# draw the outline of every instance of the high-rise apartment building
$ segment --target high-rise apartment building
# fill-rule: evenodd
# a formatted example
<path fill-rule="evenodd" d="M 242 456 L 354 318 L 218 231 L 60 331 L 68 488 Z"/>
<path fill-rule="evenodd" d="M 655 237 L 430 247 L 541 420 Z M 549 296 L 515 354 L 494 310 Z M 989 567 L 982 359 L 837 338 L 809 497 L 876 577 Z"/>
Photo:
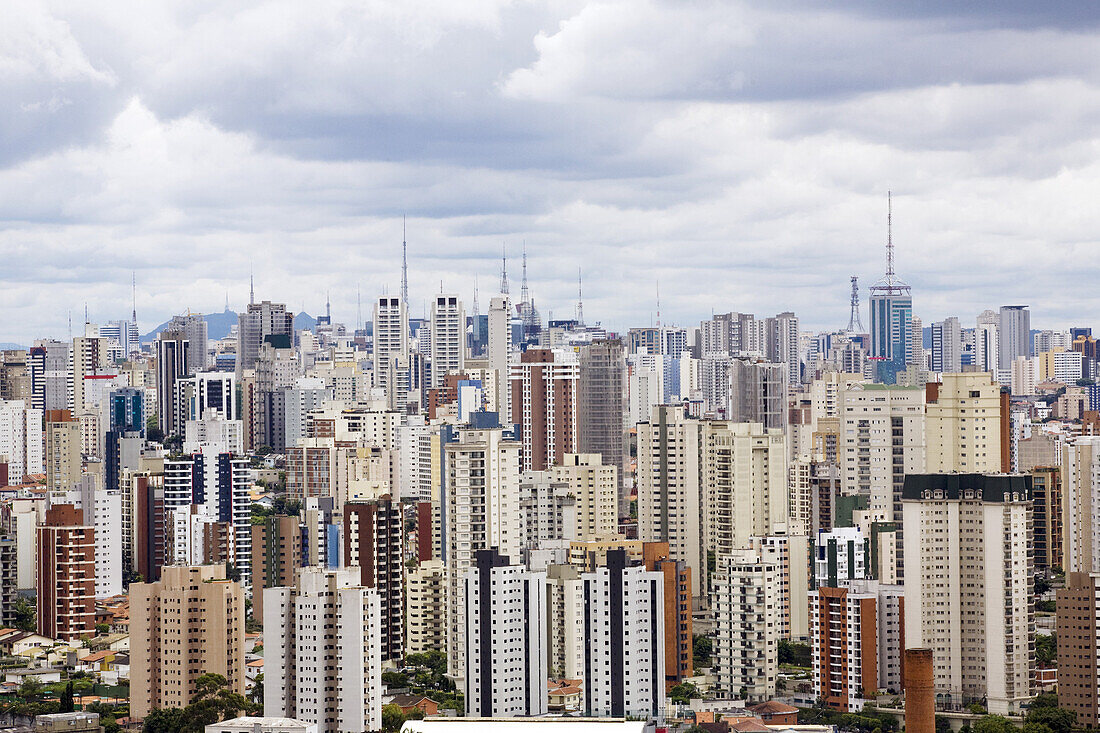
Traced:
<path fill-rule="evenodd" d="M 506 557 L 520 558 L 523 535 L 518 508 L 520 500 L 519 444 L 506 438 L 502 428 L 480 430 L 470 429 L 458 431 L 456 440 L 445 445 L 446 490 L 442 535 L 443 559 L 448 571 L 448 641 L 447 646 L 450 674 L 460 678 L 466 671 L 463 637 L 467 604 L 464 597 L 466 572 L 473 564 L 476 551 L 494 548 Z"/>
<path fill-rule="evenodd" d="M 513 345 L 512 340 L 510 300 L 507 295 L 491 298 L 487 319 L 488 330 L 487 349 L 488 367 L 495 372 L 496 382 L 496 389 L 491 402 L 500 416 L 502 424 L 510 419 L 512 414 L 511 401 L 511 388 L 509 380 L 509 365 L 512 357 Z"/>
<path fill-rule="evenodd" d="M 939 322 L 932 323 L 932 350 L 931 371 L 956 373 L 962 371 L 962 335 L 960 323 L 958 317 L 951 317 Z"/>
<path fill-rule="evenodd" d="M 301 568 L 296 587 L 271 588 L 265 591 L 264 614 L 264 714 L 300 719 L 317 725 L 317 733 L 351 733 L 381 729 L 382 699 L 379 600 L 374 590 L 361 586 L 359 572 L 354 567 L 329 570 L 316 567 Z"/>
<path fill-rule="evenodd" d="M 905 644 L 902 637 L 903 591 L 901 586 L 881 584 L 873 580 L 849 580 L 833 586 L 822 586 L 810 592 L 811 644 L 812 651 L 814 696 L 830 709 L 842 712 L 857 712 L 863 709 L 864 702 L 880 690 L 896 694 L 902 691 L 902 655 Z"/>
<path fill-rule="evenodd" d="M 998 368 L 1004 370 L 1009 369 L 1013 360 L 1019 356 L 1029 357 L 1033 355 L 1030 322 L 1030 312 L 1027 305 L 1006 305 L 1000 307 L 999 318 L 999 347 Z"/>
<path fill-rule="evenodd" d="M 666 690 L 693 676 L 693 651 L 694 647 L 691 584 L 692 569 L 683 562 L 670 559 L 667 543 L 643 543 L 643 562 L 647 570 L 657 572 L 663 576 L 664 628 L 663 646 Z"/>
<path fill-rule="evenodd" d="M 182 333 L 188 344 L 188 372 L 185 376 L 192 376 L 198 372 L 204 370 L 210 366 L 208 343 L 208 325 L 204 317 L 200 314 L 174 315 L 164 330 Z"/>
<path fill-rule="evenodd" d="M 796 385 L 802 382 L 799 321 L 793 312 L 785 312 L 765 319 L 765 356 L 770 362 L 785 365 L 785 384 Z"/>
<path fill-rule="evenodd" d="M 684 561 L 692 570 L 693 596 L 705 598 L 708 585 L 708 552 L 717 555 L 748 546 L 751 537 L 769 535 L 786 528 L 788 517 L 788 471 L 783 431 L 764 429 L 762 425 L 696 420 L 685 416 L 683 406 L 656 406 L 652 420 L 638 424 L 638 536 L 643 541 L 669 543 L 671 559 Z"/>
<path fill-rule="evenodd" d="M 582 453 L 598 453 L 604 464 L 616 467 L 617 477 L 623 488 L 626 484 L 624 468 L 627 463 L 624 440 L 624 427 L 622 417 L 626 408 L 626 366 L 622 340 L 595 340 L 579 350 L 579 374 L 577 390 L 578 451 Z M 616 487 L 619 507 L 625 509 L 625 492 Z"/>
<path fill-rule="evenodd" d="M 443 385 L 443 376 L 450 372 L 461 372 L 465 364 L 466 342 L 466 318 L 462 302 L 456 294 L 439 294 L 434 297 L 431 315 L 431 378 L 428 386 L 435 388 Z"/>
<path fill-rule="evenodd" d="M 130 585 L 131 651 L 131 715 L 144 718 L 153 709 L 185 708 L 196 694 L 196 680 L 205 673 L 219 674 L 225 677 L 232 692 L 245 694 L 244 631 L 245 620 L 244 593 L 239 583 L 226 579 L 225 565 L 169 566 L 163 568 L 161 581 L 153 583 L 135 583 Z"/>
<path fill-rule="evenodd" d="M 184 426 L 179 424 L 177 411 L 175 406 L 176 382 L 189 376 L 191 365 L 190 349 L 191 345 L 183 331 L 165 331 L 159 333 L 156 343 L 157 369 L 157 414 L 159 428 L 167 435 L 182 435 Z"/>
<path fill-rule="evenodd" d="M 1100 436 L 1079 436 L 1062 448 L 1062 537 L 1063 561 L 1061 566 L 1065 572 L 1076 572 L 1089 573 L 1100 572 L 1100 538 L 1096 537 L 1095 528 L 1100 527 Z"/>
<path fill-rule="evenodd" d="M 965 704 L 983 698 L 991 714 L 1016 714 L 1032 694 L 1034 613 L 1032 602 L 1034 565 L 1031 553 L 1031 481 L 1029 476 L 957 473 L 949 474 L 918 474 L 907 476 L 903 494 L 905 559 L 905 646 L 933 648 L 936 693 Z"/>
<path fill-rule="evenodd" d="M 491 548 L 476 551 L 474 561 L 464 577 L 464 666 L 466 713 L 468 717 L 490 718 L 545 715 L 548 705 L 547 670 L 546 575 L 530 572 L 522 565 L 511 565 L 508 558 Z"/>
<path fill-rule="evenodd" d="M 27 363 L 32 388 L 31 407 L 45 411 L 65 410 L 70 408 L 70 354 L 71 344 L 67 342 L 47 339 L 36 341 L 34 346 L 29 350 Z"/>
<path fill-rule="evenodd" d="M 85 324 L 85 334 L 73 338 L 70 354 L 69 377 L 69 408 L 78 415 L 94 408 L 95 404 L 89 404 L 85 398 L 86 378 L 90 376 L 96 376 L 108 373 L 109 361 L 107 350 L 107 339 L 98 336 L 98 328 L 91 324 Z"/>
<path fill-rule="evenodd" d="M 286 309 L 285 304 L 272 303 L 268 300 L 260 303 L 250 303 L 245 311 L 239 315 L 236 375 L 239 381 L 244 370 L 254 369 L 261 346 L 268 335 L 287 335 L 293 342 L 294 334 L 294 314 Z"/>
<path fill-rule="evenodd" d="M 373 354 L 374 382 L 375 386 L 384 389 L 393 403 L 394 395 L 391 393 L 396 385 L 390 385 L 390 366 L 393 359 L 405 357 L 409 351 L 409 331 L 407 307 L 400 297 L 392 296 L 381 296 L 375 303 L 373 327 Z"/>
<path fill-rule="evenodd" d="M 1029 471 L 1032 481 L 1034 562 L 1036 572 L 1051 571 L 1064 568 L 1063 529 L 1063 493 L 1061 468 L 1055 466 L 1036 466 Z"/>
<path fill-rule="evenodd" d="M 744 423 L 761 423 L 767 428 L 786 429 L 788 417 L 787 392 L 789 375 L 785 364 L 767 363 L 749 359 L 732 359 L 729 364 L 729 394 L 728 408 L 725 412 L 725 418 L 733 422 Z"/>
<path fill-rule="evenodd" d="M 717 678 L 716 693 L 724 697 L 757 701 L 769 700 L 775 696 L 778 670 L 778 659 L 780 588 L 780 569 L 776 560 L 757 550 L 740 550 L 716 559 L 712 597 L 715 620 L 715 641 L 712 665 Z"/>
<path fill-rule="evenodd" d="M 302 564 L 302 535 L 298 516 L 265 516 L 261 523 L 251 525 L 251 583 L 254 619 L 263 619 L 263 589 L 290 586 L 296 584 L 298 571 Z"/>
<path fill-rule="evenodd" d="M 344 565 L 360 567 L 360 585 L 374 590 L 380 598 L 380 612 L 379 625 L 381 636 L 380 648 L 382 661 L 398 663 L 404 658 L 405 585 L 402 544 L 403 524 L 401 505 L 386 496 L 374 501 L 346 503 L 343 508 Z"/>
<path fill-rule="evenodd" d="M 1058 668 L 1058 706 L 1076 714 L 1076 726 L 1095 727 L 1100 721 L 1100 643 L 1097 639 L 1097 630 L 1100 626 L 1100 574 L 1085 572 L 1067 572 L 1065 587 L 1056 590 L 1056 637 Z"/>
<path fill-rule="evenodd" d="M 43 411 L 26 406 L 27 402 L 23 400 L 0 400 L 0 455 L 6 460 L 9 480 L 12 484 L 20 483 L 27 474 L 44 474 L 43 439 Z"/>
<path fill-rule="evenodd" d="M 447 648 L 446 600 L 447 576 L 442 560 L 420 560 L 416 567 L 407 572 L 405 654 L 421 654 L 434 650 L 442 650 Z"/>
<path fill-rule="evenodd" d="M 522 354 L 520 363 L 511 365 L 509 381 L 511 392 L 511 422 L 520 426 L 522 445 L 522 471 L 541 471 L 559 463 L 565 454 L 577 452 L 577 384 L 579 367 L 575 361 L 566 361 L 562 354 L 546 349 L 530 349 Z"/>
<path fill-rule="evenodd" d="M 570 492 L 575 499 L 574 514 L 576 522 L 572 537 L 577 540 L 595 540 L 611 538 L 618 534 L 618 488 L 619 484 L 616 465 L 607 465 L 598 453 L 586 454 L 568 453 L 562 456 L 560 464 L 548 469 L 554 480 L 568 483 Z"/>
<path fill-rule="evenodd" d="M 49 638 L 64 641 L 79 641 L 82 637 L 94 635 L 95 617 L 95 527 L 85 523 L 84 513 L 71 504 L 57 504 L 47 509 L 44 524 L 38 526 L 36 533 L 37 557 L 37 623 L 38 633 Z"/>
<path fill-rule="evenodd" d="M 925 471 L 925 392 L 918 387 L 869 384 L 852 384 L 840 391 L 840 453 L 841 489 L 843 494 L 869 497 L 870 520 L 902 523 L 901 496 L 905 475 Z M 896 546 L 895 551 L 904 549 Z"/>
<path fill-rule="evenodd" d="M 926 450 L 925 471 L 939 473 L 958 472 L 963 473 L 1006 472 L 1011 470 L 1009 416 L 1009 396 L 988 374 L 978 373 L 942 374 L 942 382 L 926 384 Z"/>
<path fill-rule="evenodd" d="M 664 574 L 646 570 L 644 565 L 629 565 L 626 549 L 608 551 L 606 566 L 581 576 L 584 605 L 584 635 L 587 651 L 584 674 L 584 702 L 587 716 L 596 717 L 626 717 L 654 718 L 660 716 L 664 706 L 665 680 L 665 654 L 661 643 L 665 636 Z"/>

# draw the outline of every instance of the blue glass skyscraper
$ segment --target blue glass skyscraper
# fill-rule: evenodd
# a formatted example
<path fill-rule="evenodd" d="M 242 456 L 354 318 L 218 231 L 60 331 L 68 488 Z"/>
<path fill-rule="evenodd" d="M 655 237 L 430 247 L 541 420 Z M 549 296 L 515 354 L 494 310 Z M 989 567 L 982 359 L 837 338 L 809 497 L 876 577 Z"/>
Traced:
<path fill-rule="evenodd" d="M 875 365 L 875 381 L 893 385 L 897 380 L 897 373 L 904 370 L 913 359 L 916 348 L 924 348 L 911 343 L 912 317 L 911 287 L 898 279 L 894 272 L 892 234 L 892 210 L 890 196 L 888 192 L 887 270 L 884 277 L 871 286 L 870 307 L 871 350 L 870 355 Z"/>

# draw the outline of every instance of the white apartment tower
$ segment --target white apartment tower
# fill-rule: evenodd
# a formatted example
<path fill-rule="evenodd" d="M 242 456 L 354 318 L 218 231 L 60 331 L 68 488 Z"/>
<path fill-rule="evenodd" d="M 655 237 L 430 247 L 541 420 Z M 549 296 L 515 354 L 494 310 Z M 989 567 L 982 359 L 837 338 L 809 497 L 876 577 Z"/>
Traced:
<path fill-rule="evenodd" d="M 608 550 L 606 566 L 581 576 L 583 586 L 585 639 L 587 651 L 583 677 L 585 714 L 591 717 L 631 717 L 649 719 L 661 717 L 665 706 L 664 601 L 664 573 L 647 571 L 644 566 L 629 567 L 626 549 Z"/>
<path fill-rule="evenodd" d="M 393 359 L 405 357 L 409 351 L 409 329 L 406 303 L 398 296 L 380 296 L 376 302 L 374 311 L 373 332 L 373 365 L 375 386 L 386 390 L 388 396 L 392 388 L 389 383 L 390 367 Z"/>
<path fill-rule="evenodd" d="M 775 695 L 777 686 L 780 594 L 780 568 L 774 557 L 756 550 L 742 550 L 717 559 L 712 604 L 715 616 L 715 643 L 713 661 L 719 695 L 729 698 L 739 698 L 757 701 L 771 700 Z"/>
<path fill-rule="evenodd" d="M 449 372 L 462 372 L 465 362 L 466 340 L 466 320 L 462 302 L 456 294 L 439 294 L 434 297 L 431 314 L 431 372 L 430 387 L 439 388 L 443 386 L 443 377 Z"/>
<path fill-rule="evenodd" d="M 1059 561 L 1066 572 L 1091 573 L 1100 573 L 1100 539 L 1097 535 L 1097 530 L 1100 526 L 1100 436 L 1079 436 L 1062 449 L 1062 536 L 1063 558 Z"/>
<path fill-rule="evenodd" d="M 306 566 L 299 571 L 297 588 L 279 587 L 264 589 L 264 708 L 266 714 L 299 719 L 316 724 L 318 733 L 357 733 L 368 730 L 380 730 L 382 702 L 380 630 L 380 600 L 375 590 L 359 586 L 360 568 L 325 569 Z"/>
<path fill-rule="evenodd" d="M 8 479 L 10 484 L 19 484 L 25 475 L 45 473 L 44 466 L 43 410 L 29 408 L 24 400 L 0 400 L 0 460 L 6 461 L 8 468 Z"/>
<path fill-rule="evenodd" d="M 474 565 L 467 570 L 465 581 L 464 646 L 466 715 L 470 717 L 492 718 L 545 715 L 548 705 L 547 670 L 546 575 L 528 571 L 523 565 L 509 565 L 509 559 L 493 549 L 477 550 Z"/>
<path fill-rule="evenodd" d="M 990 714 L 1017 714 L 1031 697 L 1034 674 L 1031 641 L 1035 629 L 1032 602 L 1033 584 L 1031 478 L 1026 475 L 953 473 L 909 475 L 904 486 L 905 604 L 905 648 L 925 647 L 933 649 L 935 692 L 965 704 L 984 698 Z"/>
<path fill-rule="evenodd" d="M 464 597 L 466 571 L 473 566 L 476 551 L 494 548 L 506 557 L 520 558 L 522 548 L 523 530 L 518 510 L 520 501 L 519 443 L 505 439 L 502 428 L 481 430 L 460 430 L 457 441 L 445 445 L 446 493 L 444 499 L 443 558 L 448 570 L 448 657 L 451 675 L 459 677 L 465 672 L 463 633 L 466 604 Z"/>
<path fill-rule="evenodd" d="M 489 368 L 495 371 L 496 383 L 495 405 L 503 423 L 511 417 L 511 388 L 509 382 L 509 366 L 512 352 L 511 329 L 511 311 L 509 298 L 505 296 L 491 298 L 488 316 L 488 342 L 487 351 Z"/>

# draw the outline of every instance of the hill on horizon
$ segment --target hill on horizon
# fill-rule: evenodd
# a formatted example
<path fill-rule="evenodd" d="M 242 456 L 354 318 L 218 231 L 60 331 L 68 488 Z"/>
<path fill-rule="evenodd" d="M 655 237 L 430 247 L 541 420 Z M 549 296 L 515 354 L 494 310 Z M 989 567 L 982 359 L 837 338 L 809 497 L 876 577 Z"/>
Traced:
<path fill-rule="evenodd" d="M 222 339 L 229 335 L 231 328 L 238 323 L 239 317 L 237 312 L 230 310 L 226 310 L 218 313 L 204 314 L 203 317 L 208 326 L 208 339 L 213 340 Z M 316 325 L 316 319 L 306 313 L 297 313 L 294 319 L 294 326 L 296 330 L 313 330 Z M 158 334 L 165 329 L 170 321 L 166 321 L 140 338 L 144 342 L 155 340 Z"/>

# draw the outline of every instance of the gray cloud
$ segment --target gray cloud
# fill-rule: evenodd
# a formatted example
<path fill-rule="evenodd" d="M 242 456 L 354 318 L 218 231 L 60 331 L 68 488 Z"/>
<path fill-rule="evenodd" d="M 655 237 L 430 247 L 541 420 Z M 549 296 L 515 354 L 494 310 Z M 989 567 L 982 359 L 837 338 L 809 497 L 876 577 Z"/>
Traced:
<path fill-rule="evenodd" d="M 253 4 L 165 3 L 87 5 L 18 4 L 0 32 L 0 252 L 4 265 L 2 341 L 64 334 L 67 310 L 105 320 L 128 314 L 130 271 L 138 270 L 140 316 L 145 326 L 180 311 L 242 306 L 252 266 L 260 295 L 317 313 L 330 290 L 336 316 L 354 323 L 356 286 L 366 301 L 399 281 L 400 216 L 408 213 L 413 309 L 442 285 L 470 299 L 476 274 L 484 305 L 498 282 L 501 244 L 507 243 L 514 287 L 518 287 L 520 245 L 527 241 L 533 294 L 544 313 L 572 314 L 578 265 L 584 269 L 586 314 L 619 329 L 652 320 L 659 279 L 663 321 L 690 325 L 714 310 L 797 311 L 808 327 L 834 327 L 847 322 L 847 276 L 858 273 L 867 286 L 882 272 L 886 188 L 894 188 L 899 271 L 913 284 L 917 314 L 928 321 L 1020 300 L 1033 302 L 1036 324 L 1063 325 L 1089 318 L 1090 275 L 1100 263 L 1093 202 L 1100 171 L 1096 18 L 1077 8 L 1010 2 L 990 9 L 943 3 L 851 3 L 823 10 L 819 3 L 513 2 L 399 4 L 270 0 Z"/>

